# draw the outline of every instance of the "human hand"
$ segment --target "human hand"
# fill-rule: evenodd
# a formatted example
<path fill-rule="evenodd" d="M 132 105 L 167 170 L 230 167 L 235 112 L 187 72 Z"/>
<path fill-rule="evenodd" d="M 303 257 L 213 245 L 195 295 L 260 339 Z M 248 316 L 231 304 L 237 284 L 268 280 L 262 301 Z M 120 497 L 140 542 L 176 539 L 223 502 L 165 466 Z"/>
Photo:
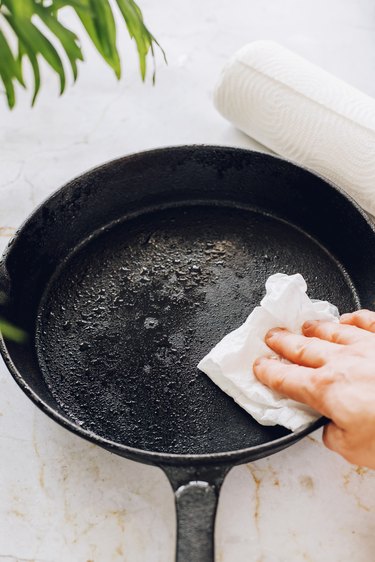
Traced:
<path fill-rule="evenodd" d="M 285 329 L 273 329 L 268 332 L 265 339 L 268 347 L 294 364 L 286 364 L 271 358 L 261 358 L 255 361 L 253 368 L 258 379 L 271 388 L 287 396 L 310 406 L 332 421 L 324 427 L 323 440 L 327 447 L 343 456 L 349 462 L 375 469 L 375 312 L 363 310 L 341 316 L 340 323 L 321 321 L 306 322 L 302 329 L 303 335 L 292 334 Z"/>

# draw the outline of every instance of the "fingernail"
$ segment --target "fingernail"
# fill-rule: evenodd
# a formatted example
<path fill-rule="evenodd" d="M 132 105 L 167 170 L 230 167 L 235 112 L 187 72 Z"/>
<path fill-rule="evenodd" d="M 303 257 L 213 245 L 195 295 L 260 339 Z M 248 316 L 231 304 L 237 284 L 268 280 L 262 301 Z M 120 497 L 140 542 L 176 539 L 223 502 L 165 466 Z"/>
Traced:
<path fill-rule="evenodd" d="M 263 359 L 263 357 L 260 357 L 256 359 L 253 364 L 253 367 L 255 367 L 259 366 L 261 362 Z"/>
<path fill-rule="evenodd" d="M 271 328 L 267 333 L 265 337 L 267 339 L 269 339 L 281 332 L 285 330 L 284 328 Z"/>
<path fill-rule="evenodd" d="M 340 316 L 340 320 L 345 320 L 352 316 L 352 314 L 350 313 L 345 313 Z"/>
<path fill-rule="evenodd" d="M 309 328 L 315 325 L 318 322 L 315 320 L 311 320 L 313 321 L 307 321 L 303 323 L 302 328 L 304 330 Z"/>

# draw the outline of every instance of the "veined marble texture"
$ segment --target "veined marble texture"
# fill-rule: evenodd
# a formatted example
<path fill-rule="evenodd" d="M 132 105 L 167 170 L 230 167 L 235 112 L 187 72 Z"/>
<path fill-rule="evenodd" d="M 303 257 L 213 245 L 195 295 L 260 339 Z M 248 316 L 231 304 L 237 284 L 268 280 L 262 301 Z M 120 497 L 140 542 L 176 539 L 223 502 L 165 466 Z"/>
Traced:
<path fill-rule="evenodd" d="M 3 249 L 9 237 L 37 204 L 65 182 L 93 166 L 125 154 L 154 147 L 190 143 L 220 144 L 259 148 L 255 143 L 228 125 L 215 111 L 210 97 L 222 66 L 230 55 L 249 40 L 273 38 L 371 95 L 375 95 L 375 5 L 369 0 L 197 0 L 186 2 L 139 0 L 147 23 L 167 51 L 169 63 L 166 67 L 159 56 L 156 87 L 140 81 L 134 48 L 123 31 L 119 36 L 124 55 L 124 79 L 119 83 L 87 42 L 83 44 L 88 60 L 81 68 L 78 83 L 59 99 L 57 79 L 43 67 L 45 86 L 34 110 L 29 107 L 31 95 L 20 90 L 17 108 L 11 112 L 0 102 L 0 242 Z M 172 491 L 161 470 L 116 457 L 72 435 L 49 420 L 21 393 L 1 362 L 0 373 L 0 562 L 173 562 L 175 526 Z M 323 447 L 320 431 L 275 456 L 233 469 L 224 483 L 219 506 L 216 530 L 217 562 L 304 562 L 373 562 L 375 558 L 375 472 L 352 466 Z M 65 18 L 80 27 L 68 9 Z"/>

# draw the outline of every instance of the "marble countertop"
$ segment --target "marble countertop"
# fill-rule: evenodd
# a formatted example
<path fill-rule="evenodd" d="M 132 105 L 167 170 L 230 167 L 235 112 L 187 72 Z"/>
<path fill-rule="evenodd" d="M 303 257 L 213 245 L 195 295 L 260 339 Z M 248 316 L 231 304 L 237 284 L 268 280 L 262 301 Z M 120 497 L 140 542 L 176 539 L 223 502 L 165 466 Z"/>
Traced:
<path fill-rule="evenodd" d="M 191 0 L 187 2 L 139 0 L 148 24 L 168 53 L 168 67 L 159 58 L 156 87 L 140 81 L 134 49 L 124 32 L 119 39 L 124 45 L 125 77 L 119 84 L 88 43 L 83 43 L 88 60 L 82 67 L 78 83 L 58 99 L 56 78 L 44 69 L 45 87 L 34 110 L 29 108 L 29 95 L 20 91 L 18 106 L 12 113 L 0 102 L 0 240 L 2 248 L 20 223 L 38 203 L 66 181 L 93 166 L 125 154 L 154 147 L 190 143 L 207 143 L 253 147 L 257 145 L 227 124 L 213 109 L 210 95 L 224 60 L 246 42 L 261 38 L 277 40 L 368 93 L 375 96 L 375 5 L 369 0 L 235 0 Z M 72 435 L 48 419 L 21 393 L 1 362 L 0 369 L 0 560 L 6 562 L 22 561 L 47 562 L 173 562 L 175 530 L 173 498 L 169 484 L 160 470 L 114 456 Z M 319 431 L 292 447 L 272 457 L 233 469 L 225 481 L 220 499 L 216 530 L 217 562 L 238 562 L 252 560 L 259 562 L 372 562 L 375 558 L 375 473 L 349 464 L 323 447 Z M 79 28 L 69 11 L 65 17 Z"/>

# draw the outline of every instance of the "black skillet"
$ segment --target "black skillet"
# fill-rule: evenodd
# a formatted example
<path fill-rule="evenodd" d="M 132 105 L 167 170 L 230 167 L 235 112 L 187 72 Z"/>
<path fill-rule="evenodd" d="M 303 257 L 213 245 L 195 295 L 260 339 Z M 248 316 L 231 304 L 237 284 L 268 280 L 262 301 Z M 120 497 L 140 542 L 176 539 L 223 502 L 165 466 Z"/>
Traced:
<path fill-rule="evenodd" d="M 133 155 L 94 169 L 59 190 L 31 215 L 10 244 L 1 266 L 1 286 L 8 296 L 7 317 L 29 333 L 28 343 L 21 345 L 8 341 L 0 343 L 2 354 L 14 379 L 39 408 L 64 427 L 114 453 L 164 469 L 176 496 L 178 526 L 177 555 L 178 562 L 210 562 L 214 558 L 213 529 L 219 491 L 226 474 L 235 465 L 268 456 L 294 443 L 323 423 L 323 419 L 292 433 L 280 427 L 261 427 L 195 367 L 199 361 L 226 333 L 241 324 L 263 295 L 265 279 L 274 272 L 302 273 L 307 280 L 311 296 L 335 302 L 342 312 L 374 305 L 375 255 L 375 232 L 362 211 L 347 196 L 317 176 L 281 159 L 241 149 L 203 146 L 164 149 Z"/>

